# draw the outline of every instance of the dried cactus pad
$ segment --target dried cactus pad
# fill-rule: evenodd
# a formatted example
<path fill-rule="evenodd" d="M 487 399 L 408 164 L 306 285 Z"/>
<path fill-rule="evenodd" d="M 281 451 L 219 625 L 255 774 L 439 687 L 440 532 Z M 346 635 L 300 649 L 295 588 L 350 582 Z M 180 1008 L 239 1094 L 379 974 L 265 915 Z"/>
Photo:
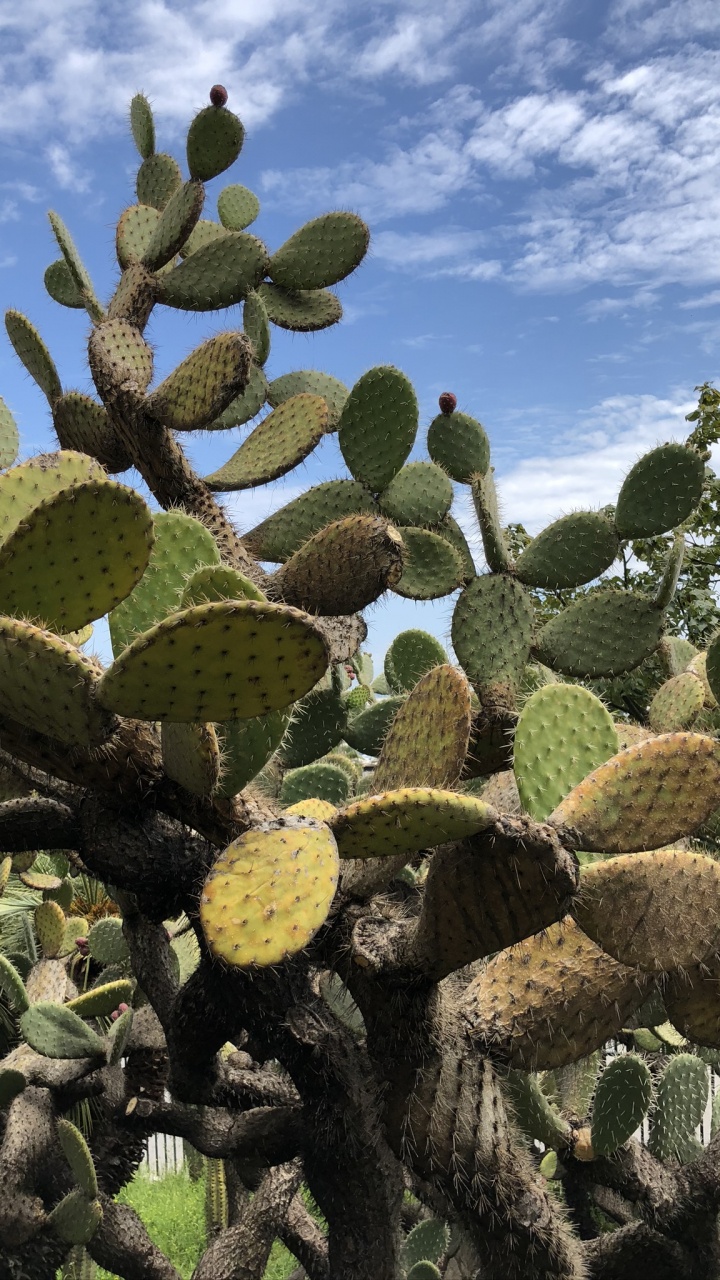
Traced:
<path fill-rule="evenodd" d="M 627 853 L 661 847 L 693 833 L 720 804 L 720 748 L 716 739 L 701 734 L 677 733 L 663 735 L 632 745 L 598 767 L 567 796 L 551 815 L 550 821 L 557 825 L 565 824 L 579 831 L 579 847 L 585 850 L 609 853 Z"/>
<path fill-rule="evenodd" d="M 376 600 L 387 587 L 396 588 L 403 570 L 404 545 L 398 531 L 379 516 L 359 514 L 334 522 L 316 534 L 294 553 L 277 572 L 272 580 L 274 591 L 287 602 L 328 616 L 349 615 L 357 612 Z"/>
<path fill-rule="evenodd" d="M 338 852 L 328 827 L 301 817 L 283 818 L 246 833 L 229 846 L 214 865 L 204 885 L 200 903 L 200 921 L 211 953 L 229 964 L 240 966 L 277 964 L 306 945 L 326 919 L 338 882 Z"/>
<path fill-rule="evenodd" d="M 368 371 L 354 385 L 343 408 L 339 425 L 339 443 L 345 461 L 352 475 L 374 493 L 384 490 L 400 469 L 411 451 L 418 428 L 418 405 L 414 390 L 408 378 L 393 366 L 379 366 Z"/>
<path fill-rule="evenodd" d="M 662 632 L 663 616 L 653 600 L 640 594 L 611 588 L 580 598 L 549 621 L 540 632 L 534 647 L 538 659 L 550 668 L 572 676 L 592 677 L 617 675 L 633 669 L 657 647 Z"/>
<path fill-rule="evenodd" d="M 578 512 L 560 518 L 541 532 L 530 544 L 517 560 L 516 569 L 519 580 L 533 587 L 550 589 L 571 588 L 591 581 L 608 569 L 618 555 L 619 540 L 611 522 L 602 513 Z"/>
<path fill-rule="evenodd" d="M 98 665 L 72 645 L 50 632 L 16 619 L 0 617 L 0 712 L 21 724 L 65 743 L 78 745 L 99 742 L 107 737 L 113 726 L 113 718 L 95 702 L 93 695 L 101 673 Z"/>
<path fill-rule="evenodd" d="M 537 689 L 524 704 L 517 724 L 514 742 L 514 769 L 521 801 L 526 811 L 539 821 L 544 821 L 570 790 L 585 778 L 587 774 L 618 752 L 618 740 L 612 717 L 596 696 L 579 685 L 549 684 Z"/>
<path fill-rule="evenodd" d="M 674 528 L 687 518 L 700 500 L 704 478 L 705 465 L 699 453 L 681 444 L 673 443 L 658 447 L 642 457 L 633 467 L 622 485 L 615 512 L 615 524 L 621 538 L 640 538 L 657 536 Z"/>
<path fill-rule="evenodd" d="M 659 972 L 697 964 L 720 946 L 720 866 L 709 857 L 680 850 L 664 849 L 652 852 L 632 854 L 584 867 L 581 880 L 581 893 L 575 905 L 574 914 L 581 928 L 605 951 L 624 964 L 637 966 L 648 972 Z"/>
<path fill-rule="evenodd" d="M 250 360 L 247 341 L 241 333 L 226 332 L 211 338 L 190 354 L 146 400 L 146 411 L 163 424 L 173 430 L 195 430 L 210 423 L 225 410 L 237 395 L 243 390 L 248 378 Z"/>
<path fill-rule="evenodd" d="M 100 706 L 142 719 L 187 722 L 219 721 L 253 717 L 286 707 L 309 691 L 326 670 L 327 655 L 323 639 L 308 615 L 288 607 L 253 601 L 228 601 L 192 607 L 169 616 L 136 639 L 104 674 L 96 692 Z"/>
<path fill-rule="evenodd" d="M 704 960 L 702 966 L 690 968 L 681 973 L 672 975 L 664 994 L 664 1002 L 670 1022 L 682 1035 L 687 1037 L 695 1044 L 720 1049 L 720 1001 L 718 997 L 718 985 L 720 978 L 720 964 L 716 956 Z"/>
<path fill-rule="evenodd" d="M 325 400 L 318 396 L 301 394 L 285 401 L 255 428 L 228 462 L 205 479 L 210 489 L 226 492 L 241 490 L 263 484 L 278 478 L 296 466 L 315 449 L 328 427 L 328 409 Z"/>
<path fill-rule="evenodd" d="M 460 839 L 486 829 L 496 821 L 497 813 L 488 805 L 474 797 L 434 788 L 409 787 L 361 799 L 341 810 L 330 824 L 337 840 L 341 858 L 383 857 L 412 852 L 451 840 Z"/>

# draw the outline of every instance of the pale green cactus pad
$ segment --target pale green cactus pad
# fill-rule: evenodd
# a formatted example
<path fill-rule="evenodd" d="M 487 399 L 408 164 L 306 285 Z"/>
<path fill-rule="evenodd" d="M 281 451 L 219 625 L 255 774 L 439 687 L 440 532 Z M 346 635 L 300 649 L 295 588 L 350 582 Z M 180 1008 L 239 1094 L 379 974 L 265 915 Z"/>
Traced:
<path fill-rule="evenodd" d="M 314 450 L 328 429 L 328 410 L 326 402 L 319 396 L 302 394 L 285 401 L 257 426 L 227 463 L 205 479 L 211 490 L 225 492 L 236 491 L 257 486 L 278 478 L 296 466 Z"/>
<path fill-rule="evenodd" d="M 94 696 L 101 670 L 98 664 L 73 646 L 52 633 L 16 619 L 0 617 L 0 711 L 19 723 L 64 743 L 82 745 L 103 741 L 113 729 L 114 719 L 95 701 Z"/>
<path fill-rule="evenodd" d="M 564 797 L 595 768 L 618 752 L 618 738 L 611 715 L 595 695 L 578 685 L 548 684 L 535 691 L 524 704 L 517 724 L 514 741 L 514 770 L 522 805 L 529 815 L 544 822 Z"/>

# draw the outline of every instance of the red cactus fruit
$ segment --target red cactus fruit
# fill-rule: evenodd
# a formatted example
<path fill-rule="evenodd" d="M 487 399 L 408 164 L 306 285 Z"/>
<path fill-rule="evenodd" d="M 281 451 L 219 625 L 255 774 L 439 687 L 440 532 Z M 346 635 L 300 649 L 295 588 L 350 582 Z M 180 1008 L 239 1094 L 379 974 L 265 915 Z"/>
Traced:
<path fill-rule="evenodd" d="M 457 405 L 457 398 L 452 392 L 443 392 L 439 397 L 438 401 L 440 409 L 443 414 L 448 416 L 453 413 Z"/>
<path fill-rule="evenodd" d="M 117 1021 L 122 1014 L 127 1011 L 129 1007 L 127 1003 L 121 1002 L 117 1008 L 110 1014 L 112 1022 Z"/>
<path fill-rule="evenodd" d="M 209 96 L 211 104 L 216 107 L 224 107 L 228 99 L 228 93 L 224 86 L 217 84 L 211 88 Z"/>
<path fill-rule="evenodd" d="M 89 951 L 88 939 L 85 937 L 79 937 L 75 939 L 75 945 L 78 951 L 82 954 L 87 954 Z"/>

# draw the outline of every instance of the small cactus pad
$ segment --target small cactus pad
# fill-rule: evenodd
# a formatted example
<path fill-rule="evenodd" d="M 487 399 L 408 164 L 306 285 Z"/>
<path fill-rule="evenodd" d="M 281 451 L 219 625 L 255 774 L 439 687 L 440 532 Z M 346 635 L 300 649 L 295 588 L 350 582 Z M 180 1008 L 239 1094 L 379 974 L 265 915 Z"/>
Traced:
<path fill-rule="evenodd" d="M 167 775 L 193 795 L 206 796 L 213 793 L 218 783 L 220 772 L 220 751 L 215 730 L 212 724 L 164 723 L 161 728 L 161 737 L 163 766 Z"/>
<path fill-rule="evenodd" d="M 359 514 L 337 521 L 315 534 L 287 560 L 274 576 L 272 583 L 274 593 L 290 604 L 329 616 L 346 615 L 357 612 L 376 600 L 389 587 L 396 590 L 403 568 L 403 543 L 397 530 L 380 516 Z"/>
<path fill-rule="evenodd" d="M 379 756 L 384 739 L 395 717 L 405 700 L 402 696 L 386 698 L 371 705 L 348 721 L 344 734 L 346 742 L 353 748 L 367 755 Z"/>
<path fill-rule="evenodd" d="M 700 453 L 681 444 L 671 443 L 656 448 L 642 457 L 629 472 L 621 488 L 615 511 L 615 523 L 619 536 L 624 539 L 653 537 L 673 529 L 687 518 L 700 500 L 706 468 Z"/>
<path fill-rule="evenodd" d="M 5 401 L 0 398 L 0 468 L 4 469 L 12 465 L 16 460 L 19 444 L 19 433 L 13 416 Z"/>
<path fill-rule="evenodd" d="M 239 600 L 244 599 L 265 600 L 265 596 L 251 580 L 226 564 L 202 566 L 193 572 L 187 581 L 180 602 L 180 607 L 185 608 L 198 604 L 231 599 Z"/>
<path fill-rule="evenodd" d="M 581 889 L 573 913 L 580 927 L 605 951 L 625 965 L 635 965 L 649 972 L 660 972 L 699 963 L 720 946 L 720 865 L 707 856 L 680 850 L 669 849 L 627 855 L 586 866 L 582 872 Z"/>
<path fill-rule="evenodd" d="M 400 1256 L 401 1266 L 408 1272 L 415 1264 L 425 1260 L 436 1263 L 447 1251 L 450 1239 L 449 1229 L 443 1221 L 431 1218 L 420 1222 L 410 1231 L 401 1246 Z"/>
<path fill-rule="evenodd" d="M 459 483 L 470 483 L 473 476 L 486 474 L 490 463 L 490 444 L 485 430 L 477 420 L 463 413 L 452 412 L 448 414 L 441 413 L 433 420 L 428 430 L 427 445 L 431 459 Z"/>
<path fill-rule="evenodd" d="M 322 396 L 328 405 L 331 430 L 336 428 L 343 408 L 349 394 L 349 389 L 337 379 L 325 373 L 315 370 L 299 370 L 282 375 L 270 382 L 268 392 L 268 401 L 274 409 L 285 400 L 293 396 L 304 393 Z"/>
<path fill-rule="evenodd" d="M 510 1066 L 546 1071 L 575 1062 L 602 1046 L 643 1002 L 647 989 L 635 970 L 622 965 L 601 950 L 572 921 L 566 920 L 497 954 L 466 990 L 463 1012 L 470 1034 L 481 1042 L 494 1044 Z"/>
<path fill-rule="evenodd" d="M 48 216 L 55 238 L 71 275 L 77 287 L 80 291 L 86 306 L 99 307 L 94 296 L 92 283 L 68 229 L 61 218 L 55 212 L 49 211 Z"/>
<path fill-rule="evenodd" d="M 78 1015 L 61 1004 L 38 1002 L 30 1007 L 20 1018 L 20 1031 L 27 1044 L 38 1053 L 51 1058 L 102 1058 L 105 1054 L 104 1042 Z"/>
<path fill-rule="evenodd" d="M 522 586 L 505 574 L 488 574 L 474 579 L 462 592 L 455 607 L 452 622 L 452 642 L 459 661 L 470 681 L 483 689 L 499 686 L 513 692 L 517 688 L 529 656 L 534 620 L 530 599 Z"/>
<path fill-rule="evenodd" d="M 601 513 L 579 512 L 562 517 L 542 531 L 517 559 L 516 570 L 519 580 L 533 587 L 553 590 L 575 587 L 593 580 L 608 569 L 618 555 L 619 540 L 611 522 Z"/>
<path fill-rule="evenodd" d="M 192 178 L 207 182 L 231 166 L 238 157 L 244 141 L 244 128 L 238 117 L 223 106 L 207 106 L 193 118 L 187 137 L 187 163 Z"/>
<path fill-rule="evenodd" d="M 276 964 L 305 946 L 326 919 L 337 886 L 338 854 L 334 839 L 326 826 L 300 818 L 283 818 L 246 833 L 229 846 L 214 865 L 204 885 L 200 903 L 200 921 L 211 953 L 229 964 L 239 966 Z"/>
<path fill-rule="evenodd" d="M 65 930 L 65 916 L 64 912 L 57 902 L 51 900 L 42 902 L 35 910 L 34 917 L 35 930 L 43 955 L 48 958 L 55 958 L 62 953 Z"/>
<path fill-rule="evenodd" d="M 347 709 L 341 697 L 332 689 L 320 689 L 312 691 L 293 708 L 293 715 L 282 742 L 279 754 L 284 766 L 291 769 L 309 764 L 328 752 L 343 739 L 347 718 Z"/>
<path fill-rule="evenodd" d="M 411 690 L 422 676 L 434 667 L 448 663 L 448 659 L 444 648 L 436 638 L 428 633 L 417 629 L 411 629 L 398 634 L 392 642 L 386 654 L 384 664 L 384 672 L 388 687 L 394 694 Z"/>
<path fill-rule="evenodd" d="M 251 364 L 247 385 L 244 391 L 233 399 L 224 411 L 216 418 L 207 424 L 205 429 L 212 431 L 227 430 L 250 421 L 259 413 L 266 401 L 268 384 L 264 371 L 257 364 Z"/>
<path fill-rule="evenodd" d="M 57 1134 L 64 1155 L 69 1164 L 75 1181 L 89 1199 L 94 1199 L 98 1193 L 97 1178 L 91 1154 L 83 1135 L 70 1121 L 60 1118 L 57 1122 Z"/>
<path fill-rule="evenodd" d="M 610 588 L 581 598 L 556 615 L 541 630 L 535 644 L 535 652 L 540 661 L 551 668 L 571 676 L 593 677 L 618 675 L 633 669 L 657 647 L 662 632 L 663 616 L 650 598 L 637 593 Z"/>
<path fill-rule="evenodd" d="M 707 1104 L 709 1085 L 708 1069 L 701 1059 L 689 1054 L 677 1054 L 666 1066 L 656 1086 L 656 1104 L 653 1112 L 651 1131 L 648 1145 L 652 1154 L 663 1160 L 682 1158 L 688 1140 L 700 1123 Z"/>
<path fill-rule="evenodd" d="M 263 282 L 258 290 L 266 309 L 270 321 L 279 327 L 289 331 L 302 332 L 313 332 L 332 326 L 342 318 L 342 306 L 336 295 L 327 290 L 287 290 L 271 283 Z"/>
<path fill-rule="evenodd" d="M 286 816 L 298 816 L 312 819 L 325 823 L 337 812 L 336 806 L 325 800 L 314 798 L 309 798 L 297 802 L 287 807 L 284 812 Z"/>
<path fill-rule="evenodd" d="M 418 851 L 451 840 L 460 839 L 486 829 L 496 821 L 497 815 L 492 808 L 476 798 L 438 789 L 412 787 L 375 795 L 356 801 L 337 814 L 330 824 L 336 838 L 341 858 L 366 858 L 391 856 Z"/>
<path fill-rule="evenodd" d="M 180 249 L 180 256 L 184 259 L 197 252 L 208 244 L 226 235 L 226 229 L 219 223 L 205 219 L 199 219 L 196 223 L 187 239 Z"/>
<path fill-rule="evenodd" d="M 324 642 L 309 616 L 288 607 L 253 601 L 229 601 L 196 606 L 171 615 L 138 637 L 104 674 L 97 688 L 98 704 L 119 713 L 144 719 L 200 722 L 252 717 L 281 709 L 304 695 L 318 681 L 328 664 Z"/>
<path fill-rule="evenodd" d="M 267 265 L 267 250 L 260 240 L 244 232 L 230 232 L 214 239 L 192 254 L 182 264 L 158 278 L 159 300 L 165 305 L 178 309 L 192 311 L 209 311 L 231 306 L 241 301 L 261 280 Z"/>
<path fill-rule="evenodd" d="M 705 707 L 709 709 L 717 709 L 718 703 L 709 680 L 708 671 L 708 663 L 715 640 L 713 640 L 707 652 L 698 652 L 687 665 L 687 670 L 697 676 L 702 682 L 705 695 Z M 720 650 L 716 648 L 713 652 L 711 667 L 713 671 L 713 680 L 717 687 L 720 688 L 717 671 L 720 654 Z"/>
<path fill-rule="evenodd" d="M 358 215 L 347 212 L 336 212 L 323 215 L 306 224 L 290 237 L 271 258 L 268 273 L 274 284 L 290 290 L 306 290 L 323 289 L 344 279 L 360 264 L 368 249 L 370 233 L 368 227 Z"/>
<path fill-rule="evenodd" d="M 261 421 L 227 463 L 205 479 L 211 489 L 226 492 L 247 489 L 276 479 L 295 467 L 313 451 L 327 430 L 328 424 L 328 406 L 321 397 L 304 394 L 288 399 Z"/>
<path fill-rule="evenodd" d="M 199 567 L 219 565 L 219 554 L 217 545 L 211 533 L 197 520 L 181 511 L 171 511 L 158 513 L 154 518 L 154 542 L 146 571 L 135 588 L 110 615 L 109 625 L 113 651 L 116 657 L 138 636 L 180 607 L 186 581 Z"/>
<path fill-rule="evenodd" d="M 85 1018 L 109 1017 L 121 1004 L 129 1002 L 132 998 L 134 985 L 130 979 L 116 979 L 91 988 L 66 1003 L 65 1007 Z"/>
<path fill-rule="evenodd" d="M 133 98 L 130 105 L 130 125 L 133 139 L 142 159 L 146 159 L 154 154 L 155 146 L 155 131 L 152 110 L 146 96 L 138 92 Z"/>
<path fill-rule="evenodd" d="M 19 1015 L 23 1013 L 29 1008 L 29 1001 L 22 977 L 11 961 L 4 953 L 0 952 L 0 992 Z"/>
<path fill-rule="evenodd" d="M 83 745 L 104 740 L 113 727 L 113 719 L 95 703 L 93 695 L 101 673 L 97 664 L 73 646 L 52 633 L 16 619 L 0 617 L 0 710 L 11 719 L 65 743 Z"/>
<path fill-rule="evenodd" d="M 405 375 L 392 366 L 378 366 L 365 373 L 354 385 L 343 408 L 339 424 L 339 443 L 345 461 L 352 475 L 374 493 L 384 490 L 403 465 L 412 448 L 418 428 L 418 404 L 412 385 Z"/>
<path fill-rule="evenodd" d="M 227 230 L 236 231 L 242 231 L 256 219 L 260 210 L 260 203 L 258 197 L 249 189 L 239 184 L 231 184 L 223 189 L 218 196 L 217 203 L 218 215 L 222 224 Z"/>
<path fill-rule="evenodd" d="M 271 339 L 269 322 L 266 309 L 261 297 L 255 291 L 251 291 L 246 297 L 243 307 L 243 331 L 252 345 L 253 359 L 256 365 L 262 366 L 267 360 L 270 352 Z"/>
<path fill-rule="evenodd" d="M 402 575 L 391 589 L 402 597 L 419 600 L 427 600 L 441 598 L 459 587 L 465 576 L 462 560 L 457 550 L 442 537 L 428 530 L 402 526 L 398 530 L 405 548 L 405 561 Z"/>
<path fill-rule="evenodd" d="M 385 738 L 372 785 L 377 792 L 389 791 L 402 787 L 423 787 L 450 788 L 458 781 L 467 754 L 471 722 L 471 690 L 462 672 L 448 664 L 434 668 L 422 676 L 395 717 Z"/>
<path fill-rule="evenodd" d="M 99 1200 L 89 1200 L 84 1191 L 79 1189 L 71 1192 L 60 1201 L 48 1215 L 48 1221 L 56 1235 L 63 1241 L 74 1246 L 85 1245 L 91 1240 L 102 1219 L 102 1208 Z"/>
<path fill-rule="evenodd" d="M 136 182 L 137 201 L 141 204 L 148 205 L 160 210 L 164 209 L 173 194 L 182 185 L 182 174 L 179 166 L 174 158 L 164 153 L 156 153 L 144 159 L 138 171 Z"/>
<path fill-rule="evenodd" d="M 173 262 L 177 254 L 185 244 L 200 218 L 204 201 L 204 189 L 201 183 L 194 181 L 186 182 L 174 192 L 156 223 L 141 258 L 142 264 L 152 271 L 158 271 L 169 263 Z"/>
<path fill-rule="evenodd" d="M 123 963 L 129 959 L 129 952 L 123 931 L 121 918 L 109 916 L 97 920 L 90 930 L 87 939 L 90 955 L 103 967 Z"/>
<path fill-rule="evenodd" d="M 582 850 L 610 853 L 626 853 L 661 847 L 693 833 L 718 806 L 720 799 L 720 753 L 717 741 L 711 737 L 692 733 L 678 733 L 658 736 L 629 747 L 601 765 L 571 791 L 551 815 L 550 821 L 577 829 Z"/>
<path fill-rule="evenodd" d="M 509 1069 L 503 1083 L 512 1108 L 513 1117 L 517 1125 L 530 1139 L 539 1141 L 552 1150 L 569 1145 L 572 1132 L 570 1125 L 549 1100 L 544 1092 L 537 1075 L 516 1069 Z"/>
<path fill-rule="evenodd" d="M 227 332 L 215 336 L 204 343 L 187 357 L 147 399 L 145 409 L 152 417 L 173 430 L 194 430 L 213 422 L 244 388 L 249 372 L 249 356 L 247 342 L 242 334 Z"/>
<path fill-rule="evenodd" d="M 549 684 L 536 690 L 524 704 L 516 728 L 514 743 L 514 769 L 522 806 L 535 820 L 544 821 L 566 795 L 594 769 L 618 751 L 617 733 L 611 716 L 596 696 L 578 685 Z"/>
<path fill-rule="evenodd" d="M 427 1260 L 416 1262 L 407 1274 L 406 1280 L 441 1280 L 441 1272 L 435 1264 Z"/>
<path fill-rule="evenodd" d="M 44 285 L 51 298 L 59 304 L 74 309 L 84 309 L 84 303 L 82 295 L 69 271 L 65 260 L 61 258 L 50 264 L 44 274 Z"/>
<path fill-rule="evenodd" d="M 91 398 L 79 392 L 70 391 L 64 394 L 53 406 L 53 424 L 62 450 L 87 454 L 98 461 L 107 472 L 114 473 L 125 471 L 132 465 L 131 459 L 110 421 L 106 409 Z"/>
<path fill-rule="evenodd" d="M 273 711 L 267 715 L 219 724 L 215 726 L 220 752 L 220 776 L 216 792 L 218 796 L 234 796 L 244 788 L 261 770 L 281 742 L 287 723 L 287 714 L 281 711 Z"/>
<path fill-rule="evenodd" d="M 279 801 L 282 806 L 293 807 L 305 800 L 321 800 L 329 803 L 336 809 L 347 802 L 351 789 L 351 784 L 346 772 L 334 764 L 319 762 L 292 770 L 286 774 L 280 790 Z"/>
<path fill-rule="evenodd" d="M 720 967 L 717 957 L 705 958 L 701 966 L 691 967 L 683 972 L 672 975 L 664 992 L 664 1002 L 670 1022 L 684 1036 L 691 1040 L 694 1044 L 716 1049 L 720 1048 L 720 1000 L 718 996 L 718 983 L 720 976 Z"/>
<path fill-rule="evenodd" d="M 446 516 L 452 503 L 453 493 L 452 484 L 447 474 L 433 463 L 420 461 L 408 464 L 401 468 L 378 498 L 381 511 L 398 525 L 407 526 L 433 526 Z"/>
<path fill-rule="evenodd" d="M 142 260 L 151 242 L 161 216 L 160 212 L 152 206 L 138 204 L 127 207 L 121 215 L 116 228 L 116 255 L 120 266 L 124 271 L 133 263 Z"/>
<path fill-rule="evenodd" d="M 654 732 L 660 734 L 688 729 L 692 726 L 702 709 L 705 697 L 702 681 L 691 672 L 686 671 L 672 677 L 659 688 L 652 700 L 648 709 L 648 719 L 650 727 Z"/>
<path fill-rule="evenodd" d="M 44 393 L 51 406 L 62 395 L 62 388 L 57 370 L 48 350 L 36 329 L 22 313 L 12 309 L 5 312 L 5 326 L 10 341 L 18 357 L 28 372 Z"/>
<path fill-rule="evenodd" d="M 635 1054 L 629 1053 L 612 1059 L 600 1078 L 594 1099 L 591 1130 L 593 1149 L 597 1155 L 610 1155 L 632 1137 L 647 1113 L 651 1103 L 653 1090 L 651 1074 L 646 1062 Z"/>
<path fill-rule="evenodd" d="M 377 508 L 373 498 L 364 486 L 353 480 L 328 481 L 310 489 L 267 518 L 243 537 L 244 545 L 261 560 L 284 562 L 310 538 L 328 525 L 351 515 L 376 512 Z"/>
<path fill-rule="evenodd" d="M 670 677 L 680 674 L 686 670 L 691 662 L 698 654 L 698 650 L 690 641 L 683 637 L 666 635 L 661 644 L 661 651 L 664 659 L 668 666 Z"/>

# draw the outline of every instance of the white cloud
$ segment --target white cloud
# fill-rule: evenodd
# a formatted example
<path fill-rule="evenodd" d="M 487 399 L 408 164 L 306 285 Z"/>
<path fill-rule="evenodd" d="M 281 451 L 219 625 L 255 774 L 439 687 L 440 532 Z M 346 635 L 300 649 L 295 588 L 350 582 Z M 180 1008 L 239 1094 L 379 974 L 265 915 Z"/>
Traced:
<path fill-rule="evenodd" d="M 9 268 L 15 266 L 19 260 L 16 255 L 5 255 L 0 258 L 0 269 Z"/>
<path fill-rule="evenodd" d="M 692 310 L 717 306 L 720 305 L 720 290 L 714 290 L 699 297 L 686 300 L 679 304 L 680 308 L 686 310 Z"/>
<path fill-rule="evenodd" d="M 73 160 L 67 148 L 59 144 L 52 144 L 46 150 L 45 154 L 56 182 L 62 188 L 80 194 L 87 192 L 90 186 L 91 180 L 90 174 L 80 169 Z"/>

